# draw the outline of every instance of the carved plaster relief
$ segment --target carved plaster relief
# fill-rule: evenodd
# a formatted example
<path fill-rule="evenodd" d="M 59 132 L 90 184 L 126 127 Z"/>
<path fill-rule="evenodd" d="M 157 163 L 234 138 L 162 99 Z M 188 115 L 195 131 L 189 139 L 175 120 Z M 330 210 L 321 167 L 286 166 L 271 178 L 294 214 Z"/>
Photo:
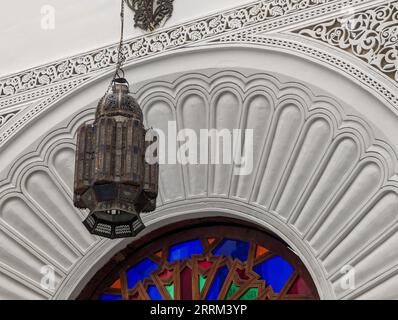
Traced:
<path fill-rule="evenodd" d="M 293 43 L 286 43 L 286 40 L 279 40 L 253 36 L 259 34 L 273 33 L 280 29 L 293 28 L 297 24 L 322 16 L 341 14 L 358 6 L 366 6 L 387 2 L 380 0 L 348 0 L 344 1 L 330 0 L 293 0 L 284 2 L 264 0 L 191 22 L 149 35 L 127 41 L 124 46 L 124 52 L 127 64 L 139 62 L 144 59 L 150 59 L 163 54 L 175 52 L 184 48 L 199 47 L 213 43 L 244 43 L 248 42 L 268 46 L 276 45 L 282 48 L 288 48 L 292 50 L 304 49 Z M 9 118 L 3 120 L 0 129 L 0 146 L 13 135 L 33 117 L 44 110 L 68 92 L 65 88 L 75 87 L 76 83 L 83 84 L 102 75 L 104 71 L 109 73 L 116 60 L 117 54 L 117 46 L 110 46 L 38 68 L 0 79 L 0 109 L 4 106 L 12 106 L 32 98 L 41 97 L 45 94 L 53 93 L 57 99 L 50 98 L 42 103 L 39 107 L 32 110 L 21 120 L 16 123 Z M 367 75 L 368 79 L 366 84 L 372 90 L 387 98 L 387 103 L 398 103 L 395 97 L 378 78 Z M 355 64 L 350 64 L 343 60 L 339 62 L 334 60 L 333 64 L 354 78 L 359 77 Z M 309 48 L 305 54 L 311 54 L 322 63 L 330 63 L 335 57 L 324 51 L 314 54 L 314 48 Z M 4 126 L 8 123 L 7 130 Z M 59 86 L 52 86 L 59 83 Z"/>
<path fill-rule="evenodd" d="M 343 50 L 363 60 L 394 80 L 398 82 L 397 60 L 398 62 L 398 2 L 394 1 L 374 8 L 344 16 L 301 29 L 296 32 L 302 35 L 316 39 Z"/>
<path fill-rule="evenodd" d="M 180 128 L 255 128 L 254 172 L 247 176 L 232 176 L 233 166 L 202 165 L 198 166 L 161 166 L 159 210 L 143 218 L 150 228 L 174 219 L 184 219 L 190 215 L 225 214 L 257 223 L 277 233 L 299 253 L 314 277 L 322 298 L 398 297 L 391 293 L 398 292 L 398 262 L 396 253 L 398 197 L 397 151 L 389 141 L 365 116 L 337 101 L 338 92 L 324 92 L 315 87 L 263 71 L 219 70 L 191 70 L 185 75 L 169 75 L 138 84 L 134 90 L 144 110 L 147 125 L 162 127 L 170 120 L 175 120 Z M 47 129 L 46 134 L 18 155 L 0 186 L 0 281 L 5 284 L 0 290 L 0 297 L 44 299 L 73 297 L 89 271 L 122 243 L 101 240 L 88 234 L 81 223 L 86 214 L 72 207 L 72 183 L 74 159 L 74 136 L 78 125 L 93 118 L 94 106 L 78 105 L 80 111 L 56 125 L 46 121 L 52 108 L 59 110 L 66 107 L 65 98 L 85 95 L 81 89 L 96 85 L 105 74 L 110 73 L 116 57 L 115 46 L 110 46 L 8 77 L 0 79 L 0 153 L 8 149 L 14 140 L 26 138 L 23 130 L 33 124 L 43 124 Z M 394 31 L 397 15 L 380 9 L 380 25 L 372 26 L 380 45 L 367 51 L 355 46 L 356 38 L 344 37 L 333 46 L 322 39 L 310 38 L 300 30 L 316 34 L 317 27 L 302 27 L 312 19 L 341 23 L 341 11 L 359 6 L 364 13 L 358 18 L 365 22 L 373 13 L 371 7 L 388 2 L 376 0 L 297 0 L 281 1 L 261 1 L 128 41 L 124 46 L 128 68 L 146 60 L 161 59 L 168 54 L 185 53 L 229 46 L 252 46 L 294 56 L 302 55 L 324 68 L 335 69 L 379 98 L 383 106 L 397 114 L 398 102 L 397 96 Z M 357 288 L 348 291 L 341 288 L 341 268 L 346 265 L 355 266 L 357 273 Z M 56 273 L 56 291 L 43 289 L 40 285 L 41 267 L 51 265 Z M 332 24 L 319 22 L 322 38 L 333 39 Z M 397 1 L 392 1 L 389 8 L 395 11 Z M 388 36 L 383 38 L 386 25 Z"/>
<path fill-rule="evenodd" d="M 295 82 L 281 82 L 274 76 L 261 73 L 244 75 L 241 71 L 197 71 L 187 75 L 152 80 L 136 87 L 136 95 L 142 105 L 147 125 L 164 126 L 167 121 L 177 120 L 178 127 L 199 130 L 203 128 L 255 128 L 254 172 L 248 176 L 232 176 L 232 166 L 203 165 L 161 166 L 160 194 L 157 212 L 144 216 L 144 221 L 149 225 L 170 217 L 167 212 L 171 210 L 174 215 L 185 207 L 205 202 L 217 212 L 218 202 L 224 209 L 234 205 L 243 210 L 246 218 L 269 223 L 275 221 L 292 234 L 293 243 L 304 247 L 309 258 L 317 262 L 308 268 L 318 268 L 331 291 L 323 297 L 354 298 L 366 294 L 378 295 L 379 285 L 388 286 L 398 268 L 397 256 L 391 253 L 396 242 L 398 198 L 397 159 L 391 150 L 362 118 L 344 113 L 345 108 L 334 99 Z M 75 131 L 79 124 L 93 116 L 94 109 L 89 109 L 74 117 L 65 128 L 53 128 L 33 157 L 28 154 L 20 159 L 10 174 L 9 180 L 0 184 L 0 227 L 3 246 L 0 255 L 0 267 L 19 283 L 18 293 L 26 298 L 34 294 L 45 298 L 61 292 L 46 292 L 39 287 L 40 268 L 50 263 L 58 273 L 57 290 L 65 286 L 70 274 L 99 247 L 106 243 L 88 234 L 80 222 L 86 214 L 71 206 Z M 341 268 L 347 264 L 357 268 L 357 289 L 344 291 L 340 288 Z M 32 237 L 32 225 L 36 233 Z M 201 208 L 195 211 L 199 216 Z"/>

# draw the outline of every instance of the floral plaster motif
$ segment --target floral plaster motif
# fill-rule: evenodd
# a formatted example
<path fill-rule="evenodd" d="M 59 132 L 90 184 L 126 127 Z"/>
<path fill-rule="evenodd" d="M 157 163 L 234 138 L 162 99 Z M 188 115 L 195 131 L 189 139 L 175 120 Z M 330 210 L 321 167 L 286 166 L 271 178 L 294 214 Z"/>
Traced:
<path fill-rule="evenodd" d="M 360 58 L 379 70 L 396 81 L 398 81 L 398 74 L 397 70 L 398 64 L 398 2 L 394 1 L 386 5 L 382 5 L 375 8 L 330 20 L 310 27 L 299 30 L 298 33 L 324 42 L 330 45 L 346 51 Z"/>

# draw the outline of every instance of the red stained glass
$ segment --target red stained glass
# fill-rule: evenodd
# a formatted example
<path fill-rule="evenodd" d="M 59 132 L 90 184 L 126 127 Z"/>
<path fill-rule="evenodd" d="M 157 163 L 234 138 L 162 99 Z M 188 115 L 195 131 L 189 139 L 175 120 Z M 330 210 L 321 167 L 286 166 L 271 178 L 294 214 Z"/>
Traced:
<path fill-rule="evenodd" d="M 288 294 L 294 294 L 299 295 L 297 294 L 306 295 L 310 295 L 311 293 L 311 291 L 302 277 L 298 277 L 296 281 L 295 281 L 293 285 L 288 292 Z"/>
<path fill-rule="evenodd" d="M 132 300 L 140 300 L 139 294 L 137 293 L 136 293 L 130 296 L 131 301 Z"/>
<path fill-rule="evenodd" d="M 189 268 L 184 268 L 180 275 L 180 285 L 181 299 L 184 300 L 192 300 L 192 270 Z"/>
<path fill-rule="evenodd" d="M 201 261 L 197 264 L 200 264 L 198 265 L 205 269 L 209 269 L 213 264 L 212 262 L 206 261 Z"/>
<path fill-rule="evenodd" d="M 250 279 L 249 278 L 247 275 L 245 270 L 243 269 L 237 269 L 236 271 L 240 278 L 246 280 Z"/>
<path fill-rule="evenodd" d="M 158 276 L 162 279 L 166 279 L 170 277 L 172 277 L 170 276 L 174 273 L 173 272 L 172 270 L 166 270 Z"/>

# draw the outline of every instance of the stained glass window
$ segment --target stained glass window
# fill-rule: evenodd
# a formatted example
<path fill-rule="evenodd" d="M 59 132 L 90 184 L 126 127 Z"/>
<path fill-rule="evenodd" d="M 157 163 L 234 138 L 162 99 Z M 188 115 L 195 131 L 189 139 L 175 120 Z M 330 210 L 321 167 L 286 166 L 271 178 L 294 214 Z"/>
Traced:
<path fill-rule="evenodd" d="M 319 299 L 315 287 L 308 273 L 298 257 L 283 242 L 257 230 L 250 230 L 240 227 L 198 227 L 177 233 L 173 236 L 160 237 L 149 246 L 145 245 L 141 248 L 130 248 L 121 255 L 125 258 L 109 273 L 100 272 L 92 281 L 103 284 L 91 293 L 88 289 L 82 299 L 121 300 L 241 300 L 302 299 Z"/>

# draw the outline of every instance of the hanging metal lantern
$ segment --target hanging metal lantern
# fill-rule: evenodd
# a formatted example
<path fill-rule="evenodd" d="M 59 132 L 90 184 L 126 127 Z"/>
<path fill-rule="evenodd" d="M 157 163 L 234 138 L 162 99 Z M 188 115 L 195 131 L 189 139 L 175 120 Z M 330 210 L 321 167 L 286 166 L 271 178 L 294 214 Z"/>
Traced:
<path fill-rule="evenodd" d="M 79 128 L 78 133 L 75 168 L 74 203 L 76 207 L 90 210 L 90 214 L 83 223 L 92 234 L 114 239 L 134 236 L 144 228 L 139 213 L 155 210 L 158 190 L 158 164 L 149 165 L 145 160 L 145 151 L 148 146 L 155 141 L 156 137 L 151 141 L 145 141 L 146 130 L 143 125 L 143 114 L 137 102 L 129 93 L 128 82 L 122 78 L 113 80 L 111 93 L 106 95 L 98 104 L 95 120 L 93 124 L 84 124 Z"/>
<path fill-rule="evenodd" d="M 137 102 L 129 93 L 129 85 L 126 79 L 118 74 L 123 73 L 122 66 L 125 59 L 123 53 L 124 8 L 125 0 L 121 0 L 121 35 L 117 53 L 116 70 L 110 87 L 98 105 L 94 123 L 82 125 L 78 130 L 76 158 L 75 163 L 74 204 L 77 208 L 87 209 L 91 212 L 83 223 L 91 233 L 111 239 L 135 236 L 145 227 L 140 218 L 140 213 L 156 210 L 156 199 L 158 191 L 158 181 L 159 171 L 158 164 L 148 164 L 145 160 L 145 152 L 148 146 L 155 142 L 157 137 L 146 141 L 146 131 L 143 125 L 143 114 Z M 113 89 L 110 94 L 109 89 Z"/>

